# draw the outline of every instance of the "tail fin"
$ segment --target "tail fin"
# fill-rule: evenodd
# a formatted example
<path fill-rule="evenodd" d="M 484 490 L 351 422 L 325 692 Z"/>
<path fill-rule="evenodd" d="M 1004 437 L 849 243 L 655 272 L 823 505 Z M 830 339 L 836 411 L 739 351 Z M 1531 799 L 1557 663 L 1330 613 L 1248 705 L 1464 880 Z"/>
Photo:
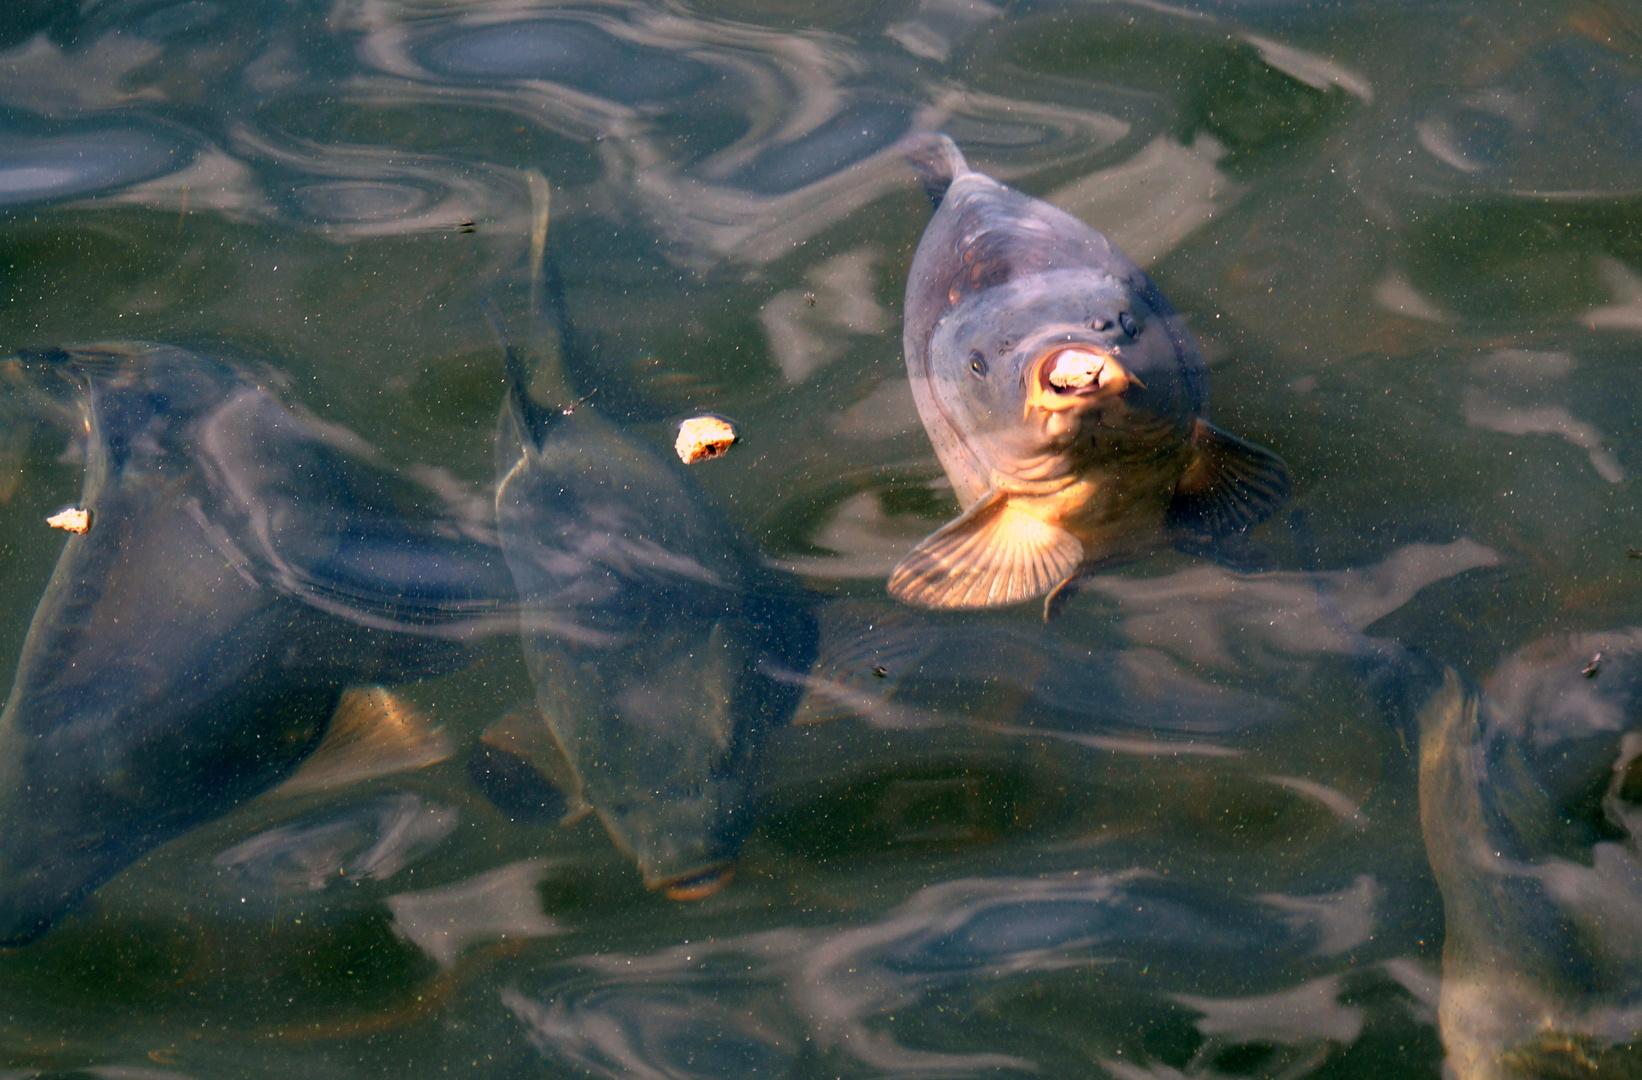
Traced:
<path fill-rule="evenodd" d="M 938 208 L 952 182 L 971 171 L 964 157 L 950 137 L 935 132 L 922 132 L 910 135 L 902 141 L 900 149 L 923 184 L 934 208 Z"/>

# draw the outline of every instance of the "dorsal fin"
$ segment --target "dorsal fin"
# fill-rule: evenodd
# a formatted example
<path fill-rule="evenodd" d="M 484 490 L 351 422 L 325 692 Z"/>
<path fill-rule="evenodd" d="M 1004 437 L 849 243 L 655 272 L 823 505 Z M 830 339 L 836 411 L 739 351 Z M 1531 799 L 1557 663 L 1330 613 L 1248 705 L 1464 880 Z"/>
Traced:
<path fill-rule="evenodd" d="M 532 206 L 529 257 L 529 312 L 527 348 L 522 349 L 511 342 L 495 304 L 487 302 L 485 313 L 503 346 L 508 408 L 521 434 L 540 448 L 556 418 L 570 411 L 578 401 L 565 368 L 563 339 L 566 325 L 562 288 L 546 257 L 546 242 L 550 213 L 550 187 L 539 170 L 531 169 L 526 174 Z"/>
<path fill-rule="evenodd" d="M 957 178 L 971 171 L 964 157 L 950 137 L 940 133 L 923 132 L 910 135 L 901 144 L 900 149 L 922 183 L 934 208 L 938 208 L 952 182 Z"/>
<path fill-rule="evenodd" d="M 507 410 L 521 437 L 528 439 L 533 447 L 539 448 L 543 445 L 555 418 L 553 411 L 543 406 L 534 399 L 531 392 L 532 375 L 529 363 L 522 351 L 508 339 L 494 304 L 487 300 L 484 305 L 484 313 L 502 346 Z"/>

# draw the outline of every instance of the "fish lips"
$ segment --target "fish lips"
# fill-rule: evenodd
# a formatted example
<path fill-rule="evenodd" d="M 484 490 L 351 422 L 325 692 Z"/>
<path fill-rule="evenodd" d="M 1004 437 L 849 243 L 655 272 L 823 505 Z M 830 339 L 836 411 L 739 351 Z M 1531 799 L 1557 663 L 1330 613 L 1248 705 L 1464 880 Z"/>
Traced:
<path fill-rule="evenodd" d="M 1024 407 L 1028 418 L 1035 410 L 1052 415 L 1067 413 L 1082 414 L 1115 401 L 1133 389 L 1145 390 L 1145 386 L 1123 362 L 1120 347 L 1065 334 L 1056 334 L 1047 340 L 1030 344 L 1024 351 L 1037 356 L 1024 367 L 1023 376 L 1026 392 Z"/>

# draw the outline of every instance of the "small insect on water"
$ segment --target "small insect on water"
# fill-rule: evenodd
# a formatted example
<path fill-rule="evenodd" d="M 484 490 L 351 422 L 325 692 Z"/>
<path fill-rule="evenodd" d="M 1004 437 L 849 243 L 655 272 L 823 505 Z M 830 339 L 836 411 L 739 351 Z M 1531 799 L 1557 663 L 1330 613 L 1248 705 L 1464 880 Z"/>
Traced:
<path fill-rule="evenodd" d="M 812 291 L 804 293 L 804 301 L 808 307 L 815 307 L 817 303 L 817 295 Z"/>
<path fill-rule="evenodd" d="M 881 664 L 873 666 L 872 673 L 879 678 L 887 678 L 889 673 L 887 668 Z"/>
<path fill-rule="evenodd" d="M 1597 652 L 1584 667 L 1581 672 L 1584 677 L 1589 679 L 1594 678 L 1599 674 L 1601 668 L 1602 652 Z"/>
<path fill-rule="evenodd" d="M 91 519 L 91 514 L 90 510 L 74 507 L 69 507 L 47 518 L 47 523 L 50 527 L 67 531 L 79 535 L 84 534 L 89 530 Z"/>
<path fill-rule="evenodd" d="M 471 234 L 476 232 L 476 224 L 472 221 L 464 221 L 456 224 L 456 229 L 459 233 L 466 234 Z"/>
<path fill-rule="evenodd" d="M 1642 559 L 1642 548 L 1632 547 L 1626 547 L 1626 553 L 1627 557 L 1633 559 Z"/>

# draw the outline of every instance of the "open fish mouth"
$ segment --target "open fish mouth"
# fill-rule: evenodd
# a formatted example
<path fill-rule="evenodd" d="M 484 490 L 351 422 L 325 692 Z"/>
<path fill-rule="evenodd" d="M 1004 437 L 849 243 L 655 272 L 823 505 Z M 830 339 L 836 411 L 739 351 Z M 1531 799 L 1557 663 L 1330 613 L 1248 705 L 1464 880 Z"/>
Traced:
<path fill-rule="evenodd" d="M 1105 351 L 1081 345 L 1059 346 L 1045 353 L 1033 366 L 1029 375 L 1030 405 L 1051 411 L 1058 411 L 1090 403 L 1092 399 L 1107 399 L 1120 395 L 1132 386 L 1143 385 L 1113 355 Z"/>

